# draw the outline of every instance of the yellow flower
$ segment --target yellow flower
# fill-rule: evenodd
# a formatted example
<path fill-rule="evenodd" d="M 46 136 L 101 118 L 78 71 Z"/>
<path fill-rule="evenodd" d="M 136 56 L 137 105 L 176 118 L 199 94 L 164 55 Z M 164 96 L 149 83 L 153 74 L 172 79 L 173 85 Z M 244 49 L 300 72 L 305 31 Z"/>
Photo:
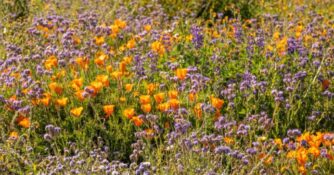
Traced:
<path fill-rule="evenodd" d="M 131 92 L 133 87 L 133 84 L 126 84 L 125 87 L 126 92 Z"/>
<path fill-rule="evenodd" d="M 273 39 L 276 40 L 278 40 L 280 36 L 280 33 L 279 32 L 275 32 L 273 35 Z"/>
<path fill-rule="evenodd" d="M 45 61 L 44 66 L 47 70 L 50 70 L 52 67 L 56 67 L 58 64 L 57 58 L 55 56 L 51 56 Z"/>
<path fill-rule="evenodd" d="M 45 97 L 45 98 L 40 99 L 40 102 L 45 106 L 49 106 L 50 102 L 51 99 L 49 97 Z"/>
<path fill-rule="evenodd" d="M 194 112 L 196 117 L 201 118 L 202 114 L 202 104 L 201 103 L 197 103 L 194 108 Z"/>
<path fill-rule="evenodd" d="M 115 79 L 120 79 L 122 76 L 122 72 L 118 71 L 113 71 L 115 72 L 112 72 L 111 76 Z"/>
<path fill-rule="evenodd" d="M 235 143 L 234 139 L 230 137 L 224 137 L 224 139 L 223 139 L 226 144 L 230 145 Z"/>
<path fill-rule="evenodd" d="M 127 108 L 129 109 L 125 109 L 123 112 L 123 115 L 129 119 L 130 119 L 135 115 L 135 111 L 134 108 Z"/>
<path fill-rule="evenodd" d="M 150 96 L 148 95 L 142 95 L 138 98 L 141 98 L 139 99 L 141 104 L 145 104 L 150 103 Z"/>
<path fill-rule="evenodd" d="M 63 89 L 60 85 L 55 82 L 53 82 L 49 84 L 49 88 L 53 91 L 59 95 L 62 93 Z"/>
<path fill-rule="evenodd" d="M 16 140 L 18 137 L 18 133 L 16 131 L 12 131 L 11 133 L 10 131 L 9 137 L 12 139 Z"/>
<path fill-rule="evenodd" d="M 16 120 L 16 121 L 18 124 L 20 126 L 24 128 L 29 128 L 31 124 L 29 118 L 24 116 L 22 116 L 20 115 Z"/>
<path fill-rule="evenodd" d="M 79 57 L 75 59 L 75 63 L 78 64 L 81 68 L 86 70 L 87 68 L 88 70 L 89 60 L 81 57 Z"/>
<path fill-rule="evenodd" d="M 82 86 L 83 84 L 83 79 L 82 78 L 78 78 L 71 81 L 71 86 L 74 90 L 78 91 Z"/>
<path fill-rule="evenodd" d="M 195 101 L 197 98 L 197 94 L 195 93 L 189 93 L 188 96 L 189 101 Z"/>
<path fill-rule="evenodd" d="M 136 44 L 135 40 L 133 39 L 132 39 L 128 41 L 126 45 L 127 48 L 130 49 L 134 48 Z"/>
<path fill-rule="evenodd" d="M 307 151 L 306 149 L 302 147 L 303 148 L 299 148 L 297 151 L 296 158 L 299 165 L 305 165 L 305 163 L 306 163 L 308 159 L 307 155 Z"/>
<path fill-rule="evenodd" d="M 217 109 L 221 109 L 224 103 L 224 100 L 218 98 L 212 97 L 211 98 L 211 102 L 212 106 L 216 108 Z"/>
<path fill-rule="evenodd" d="M 99 75 L 96 77 L 96 80 L 97 82 L 101 82 L 102 83 L 104 87 L 108 87 L 109 85 L 108 75 Z"/>
<path fill-rule="evenodd" d="M 127 26 L 126 22 L 119 19 L 116 19 L 114 22 L 114 26 L 115 24 L 118 28 L 123 29 Z"/>
<path fill-rule="evenodd" d="M 312 154 L 314 157 L 318 157 L 320 154 L 320 150 L 316 147 L 313 146 L 308 149 L 308 153 Z"/>
<path fill-rule="evenodd" d="M 127 70 L 126 71 L 126 67 L 127 63 L 124 61 L 123 61 L 119 63 L 119 69 L 122 74 L 123 76 Z"/>
<path fill-rule="evenodd" d="M 152 25 L 145 25 L 144 27 L 144 31 L 145 29 L 148 33 L 150 31 L 152 27 L 150 26 Z"/>
<path fill-rule="evenodd" d="M 149 113 L 151 110 L 152 109 L 151 104 L 144 104 L 140 106 L 142 107 L 141 108 L 144 112 L 145 113 Z"/>
<path fill-rule="evenodd" d="M 105 105 L 104 107 L 103 105 L 103 110 L 106 115 L 106 117 L 109 117 L 112 113 L 113 115 L 114 109 L 114 107 L 116 106 L 112 105 Z"/>
<path fill-rule="evenodd" d="M 90 86 L 93 87 L 95 93 L 97 93 L 101 90 L 103 86 L 102 82 L 94 81 L 90 83 Z"/>
<path fill-rule="evenodd" d="M 158 41 L 156 41 L 152 43 L 151 46 L 152 51 L 160 55 L 160 56 L 164 54 L 165 53 L 165 49 L 162 43 Z"/>
<path fill-rule="evenodd" d="M 134 122 L 135 126 L 139 127 L 143 124 L 143 120 L 141 118 L 137 117 L 134 117 L 130 120 Z"/>
<path fill-rule="evenodd" d="M 178 91 L 174 90 L 172 90 L 168 92 L 168 95 L 170 99 L 176 99 L 178 96 Z"/>
<path fill-rule="evenodd" d="M 121 100 L 119 101 L 123 103 L 126 102 L 126 98 L 123 96 L 122 97 L 121 96 L 119 100 Z"/>
<path fill-rule="evenodd" d="M 75 96 L 77 97 L 79 101 L 83 101 L 85 98 L 83 95 L 84 90 L 83 92 L 83 90 L 79 90 L 75 92 Z"/>
<path fill-rule="evenodd" d="M 186 41 L 189 41 L 187 42 L 192 41 L 193 37 L 192 35 L 187 35 L 186 37 Z"/>
<path fill-rule="evenodd" d="M 128 56 L 127 56 L 123 58 L 123 60 L 126 64 L 130 64 L 132 61 L 132 57 Z"/>
<path fill-rule="evenodd" d="M 165 102 L 167 103 L 162 103 L 157 106 L 157 107 L 161 112 L 165 112 L 169 110 L 170 108 L 170 107 L 169 103 Z"/>
<path fill-rule="evenodd" d="M 160 104 L 164 99 L 165 98 L 165 94 L 161 92 L 161 93 L 156 94 L 155 93 L 154 98 L 156 102 L 156 103 Z"/>
<path fill-rule="evenodd" d="M 103 44 L 104 42 L 105 41 L 103 36 L 97 36 L 94 38 L 96 45 L 100 45 L 99 46 Z"/>
<path fill-rule="evenodd" d="M 106 70 L 110 73 L 111 73 L 113 69 L 111 65 L 108 65 L 106 68 Z"/>
<path fill-rule="evenodd" d="M 153 83 L 149 83 L 151 84 L 148 84 L 146 88 L 147 88 L 147 93 L 150 94 L 155 90 L 156 85 Z"/>
<path fill-rule="evenodd" d="M 83 107 L 76 107 L 78 108 L 74 108 L 70 110 L 71 115 L 76 116 L 74 117 L 79 117 L 81 114 L 83 110 Z"/>
<path fill-rule="evenodd" d="M 177 69 L 175 72 L 175 73 L 178 78 L 178 79 L 183 80 L 185 79 L 188 71 L 188 69 L 184 68 L 182 69 Z"/>
<path fill-rule="evenodd" d="M 169 100 L 169 104 L 174 110 L 178 109 L 180 105 L 180 101 L 176 99 L 171 99 Z"/>
<path fill-rule="evenodd" d="M 56 100 L 56 104 L 60 106 L 61 107 L 65 107 L 66 106 L 68 102 L 68 98 L 64 97 L 65 98 L 58 99 Z"/>

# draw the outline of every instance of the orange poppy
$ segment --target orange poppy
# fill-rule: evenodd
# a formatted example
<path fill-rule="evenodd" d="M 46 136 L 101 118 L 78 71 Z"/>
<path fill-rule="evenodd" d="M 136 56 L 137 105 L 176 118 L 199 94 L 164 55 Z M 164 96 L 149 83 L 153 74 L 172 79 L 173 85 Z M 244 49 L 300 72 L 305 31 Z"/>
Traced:
<path fill-rule="evenodd" d="M 56 67 L 58 64 L 57 58 L 54 56 L 50 56 L 44 63 L 44 67 L 48 70 L 49 70 L 53 67 Z"/>
<path fill-rule="evenodd" d="M 224 100 L 218 98 L 212 97 L 211 98 L 211 102 L 212 106 L 216 108 L 217 109 L 221 109 L 224 103 Z"/>
<path fill-rule="evenodd" d="M 152 51 L 160 55 L 163 55 L 165 53 L 165 49 L 163 44 L 161 42 L 157 41 L 156 41 L 152 43 L 151 46 Z"/>
<path fill-rule="evenodd" d="M 101 82 L 102 83 L 104 87 L 108 87 L 109 85 L 108 75 L 99 75 L 96 77 L 96 80 L 97 82 Z"/>
<path fill-rule="evenodd" d="M 326 80 L 322 80 L 322 89 L 325 90 L 329 88 L 330 82 L 328 79 L 324 79 Z"/>
<path fill-rule="evenodd" d="M 119 63 L 119 68 L 120 72 L 124 75 L 127 70 L 126 69 L 126 64 L 128 64 L 124 61 L 123 61 Z"/>
<path fill-rule="evenodd" d="M 180 104 L 180 101 L 176 99 L 170 99 L 169 102 L 169 104 L 171 107 L 172 108 L 175 110 L 179 108 Z"/>
<path fill-rule="evenodd" d="M 150 103 L 151 99 L 150 101 L 150 96 L 148 95 L 141 95 L 139 98 L 141 104 L 145 104 Z"/>
<path fill-rule="evenodd" d="M 150 26 L 152 25 L 145 25 L 144 27 L 144 31 L 145 29 L 148 33 L 150 31 L 152 27 Z"/>
<path fill-rule="evenodd" d="M 75 90 L 77 91 L 82 87 L 83 83 L 83 79 L 81 78 L 77 78 L 79 79 L 75 79 L 71 81 L 71 87 Z"/>
<path fill-rule="evenodd" d="M 141 109 L 145 112 L 143 113 L 149 113 L 151 110 L 151 104 L 145 104 L 141 105 Z"/>
<path fill-rule="evenodd" d="M 59 95 L 62 94 L 63 90 L 63 89 L 58 83 L 54 82 L 53 82 L 49 84 L 49 88 L 53 91 Z"/>
<path fill-rule="evenodd" d="M 66 106 L 68 102 L 68 98 L 64 97 L 56 100 L 56 104 L 61 107 L 65 107 Z"/>
<path fill-rule="evenodd" d="M 130 120 L 133 121 L 135 125 L 135 126 L 140 127 L 143 123 L 144 122 L 141 118 L 134 116 L 136 117 L 134 117 Z"/>
<path fill-rule="evenodd" d="M 162 103 L 157 106 L 157 107 L 161 112 L 165 112 L 169 110 L 170 108 L 170 104 L 168 103 Z"/>
<path fill-rule="evenodd" d="M 127 108 L 129 109 L 125 109 L 123 112 L 123 115 L 129 119 L 130 119 L 135 115 L 135 111 L 134 108 Z"/>
<path fill-rule="evenodd" d="M 133 39 L 132 39 L 128 41 L 126 45 L 127 48 L 130 49 L 134 48 L 136 44 L 135 40 Z"/>
<path fill-rule="evenodd" d="M 148 84 L 146 88 L 147 88 L 147 93 L 150 94 L 155 90 L 156 85 L 153 83 L 149 83 L 151 84 Z"/>
<path fill-rule="evenodd" d="M 202 114 L 202 104 L 201 103 L 197 103 L 194 108 L 194 112 L 196 117 L 201 118 Z"/>
<path fill-rule="evenodd" d="M 125 87 L 126 92 L 131 92 L 133 87 L 133 84 L 126 84 Z"/>
<path fill-rule="evenodd" d="M 189 93 L 188 96 L 189 101 L 195 101 L 197 98 L 197 94 L 195 93 Z"/>
<path fill-rule="evenodd" d="M 81 114 L 83 110 L 83 107 L 76 107 L 78 108 L 74 108 L 70 110 L 71 115 L 76 116 L 74 117 L 79 117 Z"/>
<path fill-rule="evenodd" d="M 188 71 L 188 69 L 184 68 L 182 69 L 177 69 L 175 72 L 175 73 L 178 78 L 178 79 L 183 80 L 185 79 Z"/>
<path fill-rule="evenodd" d="M 104 107 L 103 105 L 103 110 L 106 115 L 106 117 L 109 117 L 112 113 L 113 115 L 114 109 L 114 107 L 116 106 L 112 105 L 105 105 Z"/>
<path fill-rule="evenodd" d="M 18 137 L 19 136 L 17 132 L 16 131 L 12 131 L 11 133 L 10 131 L 9 137 L 12 139 L 16 140 Z"/>
<path fill-rule="evenodd" d="M 127 25 L 126 21 L 120 20 L 121 19 L 117 19 L 114 21 L 114 25 L 115 25 L 121 29 L 124 29 Z"/>
<path fill-rule="evenodd" d="M 94 38 L 96 45 L 102 45 L 105 41 L 103 36 L 97 36 Z"/>
<path fill-rule="evenodd" d="M 16 119 L 16 121 L 18 124 L 20 126 L 24 128 L 29 128 L 31 124 L 29 118 L 21 115 Z"/>
<path fill-rule="evenodd" d="M 161 93 L 156 94 L 155 93 L 154 98 L 156 102 L 156 103 L 160 104 L 164 99 L 165 98 L 165 94 L 161 92 Z"/>
<path fill-rule="evenodd" d="M 178 91 L 174 90 L 172 90 L 168 92 L 168 95 L 170 99 L 176 99 L 178 96 Z"/>
<path fill-rule="evenodd" d="M 79 90 L 75 92 L 75 96 L 77 97 L 79 101 L 83 101 L 85 98 L 83 95 L 84 90 L 83 92 L 83 90 Z"/>

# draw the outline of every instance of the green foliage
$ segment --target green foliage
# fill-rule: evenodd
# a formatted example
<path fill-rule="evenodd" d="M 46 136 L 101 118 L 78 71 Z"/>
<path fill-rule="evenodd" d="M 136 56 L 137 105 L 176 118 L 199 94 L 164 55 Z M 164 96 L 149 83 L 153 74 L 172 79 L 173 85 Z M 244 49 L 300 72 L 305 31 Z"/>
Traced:
<path fill-rule="evenodd" d="M 28 0 L 4 0 L 0 3 L 1 15 L 2 17 L 6 16 L 11 19 L 17 19 L 27 17 L 27 16 L 29 13 L 29 4 Z"/>

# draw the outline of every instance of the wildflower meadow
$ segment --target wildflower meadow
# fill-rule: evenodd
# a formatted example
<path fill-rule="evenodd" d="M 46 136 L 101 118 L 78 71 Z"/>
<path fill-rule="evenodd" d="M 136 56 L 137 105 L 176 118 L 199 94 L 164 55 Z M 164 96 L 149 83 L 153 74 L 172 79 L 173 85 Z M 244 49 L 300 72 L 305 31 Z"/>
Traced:
<path fill-rule="evenodd" d="M 328 0 L 181 0 L 2 0 L 0 7 L 0 174 L 50 174 L 171 175 L 251 175 L 334 174 L 334 69 L 334 0 Z"/>

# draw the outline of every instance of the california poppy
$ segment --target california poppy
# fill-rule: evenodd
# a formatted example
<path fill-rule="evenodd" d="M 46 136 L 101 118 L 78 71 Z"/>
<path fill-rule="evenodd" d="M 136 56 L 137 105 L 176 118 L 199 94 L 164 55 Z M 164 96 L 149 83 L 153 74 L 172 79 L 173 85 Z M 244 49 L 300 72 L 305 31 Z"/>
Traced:
<path fill-rule="evenodd" d="M 140 127 L 143 123 L 144 122 L 141 118 L 134 116 L 136 117 L 134 117 L 130 120 L 133 121 L 135 125 L 135 126 Z"/>
<path fill-rule="evenodd" d="M 161 93 L 156 94 L 155 93 L 154 98 L 156 102 L 156 103 L 160 104 L 164 99 L 165 98 L 165 94 L 161 92 Z"/>
<path fill-rule="evenodd" d="M 21 115 L 17 117 L 16 121 L 18 124 L 20 126 L 24 128 L 29 128 L 31 124 L 29 118 Z"/>
<path fill-rule="evenodd" d="M 96 77 L 96 80 L 97 82 L 101 82 L 102 83 L 104 87 L 108 87 L 109 85 L 108 75 L 99 75 Z"/>
<path fill-rule="evenodd" d="M 125 109 L 123 112 L 123 115 L 129 119 L 130 119 L 135 115 L 135 111 L 134 108 L 127 108 L 129 109 Z"/>
<path fill-rule="evenodd" d="M 50 56 L 44 63 L 45 68 L 48 70 L 50 70 L 52 68 L 57 66 L 58 65 L 58 61 L 56 57 L 54 56 Z"/>
<path fill-rule="evenodd" d="M 136 44 L 135 40 L 133 39 L 132 39 L 128 41 L 126 45 L 127 48 L 130 49 L 134 48 Z"/>
<path fill-rule="evenodd" d="M 145 104 L 150 103 L 150 96 L 148 95 L 141 95 L 139 98 L 141 104 Z"/>
<path fill-rule="evenodd" d="M 126 84 L 125 87 L 126 92 L 131 92 L 133 87 L 133 84 Z"/>
<path fill-rule="evenodd" d="M 176 69 L 175 73 L 178 78 L 178 79 L 183 80 L 185 79 L 188 71 L 188 69 L 184 68 L 182 69 Z"/>
<path fill-rule="evenodd" d="M 59 95 L 63 92 L 63 88 L 57 83 L 55 82 L 53 82 L 49 84 L 49 88 L 53 91 Z"/>
<path fill-rule="evenodd" d="M 70 110 L 70 112 L 73 116 L 78 117 L 80 116 L 83 110 L 83 107 L 76 107 L 78 108 L 74 108 Z"/>
<path fill-rule="evenodd" d="M 93 39 L 95 40 L 95 44 L 98 45 L 102 45 L 104 42 L 105 41 L 103 36 L 97 36 Z"/>
<path fill-rule="evenodd" d="M 164 54 L 165 53 L 165 49 L 162 43 L 158 41 L 156 41 L 152 43 L 151 46 L 152 51 L 160 55 L 160 56 Z"/>
<path fill-rule="evenodd" d="M 11 133 L 10 131 L 9 137 L 12 139 L 16 140 L 18 137 L 18 133 L 16 131 L 12 131 Z"/>
<path fill-rule="evenodd" d="M 178 96 L 178 91 L 172 90 L 168 92 L 168 95 L 170 99 L 176 99 Z"/>
<path fill-rule="evenodd" d="M 201 103 L 197 103 L 194 108 L 194 112 L 196 117 L 200 118 L 202 115 L 202 104 Z"/>
<path fill-rule="evenodd" d="M 217 109 L 221 109 L 224 103 L 224 100 L 218 98 L 212 97 L 211 98 L 211 102 L 212 106 L 216 108 Z"/>
<path fill-rule="evenodd" d="M 179 108 L 180 104 L 180 101 L 176 99 L 170 99 L 169 102 L 169 106 L 170 104 L 171 108 L 175 109 L 174 110 Z"/>
<path fill-rule="evenodd" d="M 106 117 L 109 117 L 112 113 L 113 115 L 114 109 L 114 107 L 116 106 L 112 105 L 105 105 L 104 107 L 103 105 L 103 110 L 106 115 Z"/>
<path fill-rule="evenodd" d="M 157 107 L 161 112 L 165 112 L 169 110 L 170 108 L 170 104 L 166 102 L 167 103 L 162 103 L 157 106 Z"/>
<path fill-rule="evenodd" d="M 330 82 L 328 79 L 324 79 L 326 80 L 322 80 L 322 88 L 323 90 L 327 90 L 329 88 Z"/>
<path fill-rule="evenodd" d="M 151 110 L 151 104 L 145 104 L 141 105 L 141 109 L 145 112 L 143 113 L 149 113 Z"/>
<path fill-rule="evenodd" d="M 64 97 L 56 100 L 56 104 L 61 107 L 65 107 L 66 106 L 68 102 L 68 98 Z"/>

